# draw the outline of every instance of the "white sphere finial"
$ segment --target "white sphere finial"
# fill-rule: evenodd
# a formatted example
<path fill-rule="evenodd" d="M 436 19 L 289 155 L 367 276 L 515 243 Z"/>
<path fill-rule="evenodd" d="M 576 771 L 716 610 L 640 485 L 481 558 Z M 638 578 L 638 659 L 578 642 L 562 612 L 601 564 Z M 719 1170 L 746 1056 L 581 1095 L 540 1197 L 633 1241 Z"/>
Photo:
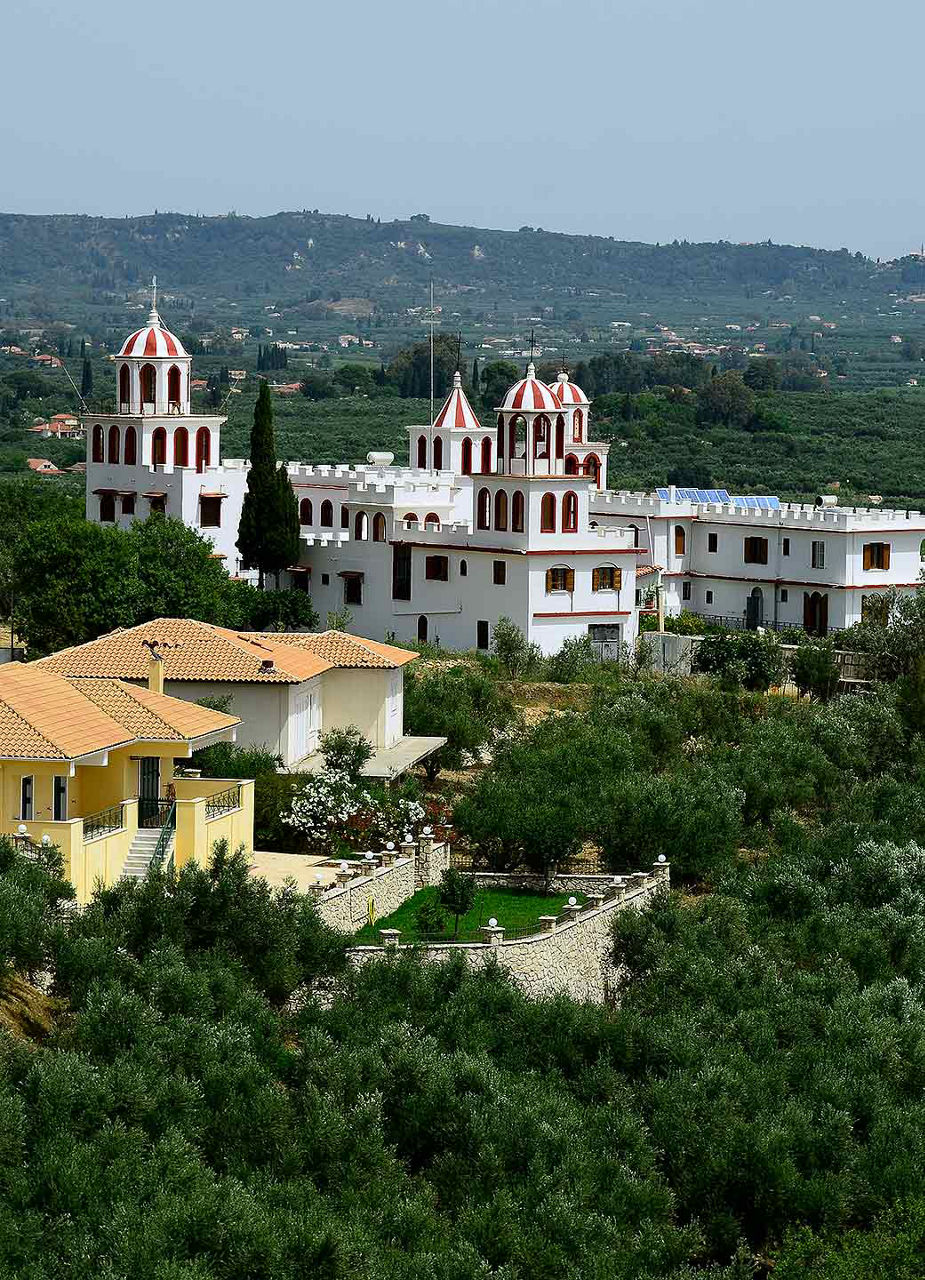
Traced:
<path fill-rule="evenodd" d="M 499 923 L 495 917 L 491 917 L 488 922 L 489 928 L 496 928 Z"/>
<path fill-rule="evenodd" d="M 663 854 L 659 854 L 657 860 L 660 864 L 664 864 L 666 861 L 666 856 Z"/>
<path fill-rule="evenodd" d="M 574 896 L 570 896 L 568 900 L 568 905 L 572 907 L 577 906 L 577 900 Z"/>

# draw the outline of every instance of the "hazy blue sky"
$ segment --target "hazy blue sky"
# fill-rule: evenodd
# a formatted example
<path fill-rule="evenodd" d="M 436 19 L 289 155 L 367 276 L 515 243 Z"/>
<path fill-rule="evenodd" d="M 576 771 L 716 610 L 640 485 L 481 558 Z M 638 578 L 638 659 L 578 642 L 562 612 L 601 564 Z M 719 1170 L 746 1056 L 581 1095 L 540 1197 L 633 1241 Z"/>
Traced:
<path fill-rule="evenodd" d="M 788 241 L 893 256 L 925 240 L 922 145 L 925 2 L 918 0 L 499 0 L 324 0 L 184 0 L 3 0 L 0 11 L 4 109 L 0 121 L 0 206 L 4 211 L 121 214 L 165 210 L 258 213 L 301 208 L 392 218 L 426 210 L 434 220 L 494 227 L 533 226 L 651 241 L 677 238 Z"/>

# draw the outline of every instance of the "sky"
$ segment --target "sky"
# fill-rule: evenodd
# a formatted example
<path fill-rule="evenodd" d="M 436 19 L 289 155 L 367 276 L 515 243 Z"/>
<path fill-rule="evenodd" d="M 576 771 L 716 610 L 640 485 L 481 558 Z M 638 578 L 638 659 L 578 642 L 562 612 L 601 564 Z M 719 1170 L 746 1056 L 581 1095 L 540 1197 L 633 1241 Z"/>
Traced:
<path fill-rule="evenodd" d="M 269 0 L 162 0 L 142 5 L 126 0 L 3 0 L 0 22 L 5 110 L 0 115 L 0 211 L 27 213 L 75 212 L 115 216 L 159 211 L 259 214 L 302 208 L 389 219 L 426 211 L 434 221 L 497 228 L 535 227 L 633 240 L 771 240 L 894 257 L 925 241 L 922 66 L 925 7 L 919 0 L 568 0 Z"/>

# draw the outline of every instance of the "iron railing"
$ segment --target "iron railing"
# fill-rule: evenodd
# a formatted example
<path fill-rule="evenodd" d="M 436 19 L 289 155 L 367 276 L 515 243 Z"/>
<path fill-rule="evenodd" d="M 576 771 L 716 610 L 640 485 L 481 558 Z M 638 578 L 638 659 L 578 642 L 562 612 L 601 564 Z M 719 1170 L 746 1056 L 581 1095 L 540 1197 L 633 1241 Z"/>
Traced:
<path fill-rule="evenodd" d="M 208 797 L 206 803 L 206 821 L 211 820 L 241 807 L 241 785 L 237 785 Z"/>
<path fill-rule="evenodd" d="M 173 800 L 154 798 L 139 797 L 138 804 L 138 827 L 148 829 L 163 828 L 170 812 L 174 805 Z"/>
<path fill-rule="evenodd" d="M 120 830 L 124 827 L 124 804 L 121 803 L 83 818 L 83 837 L 85 843 Z"/>
<path fill-rule="evenodd" d="M 168 872 L 172 872 L 174 865 L 174 857 L 173 840 L 176 824 L 176 806 L 174 802 L 169 802 L 169 807 L 166 813 L 159 837 L 150 864 L 150 869 L 154 871 L 164 870 Z"/>

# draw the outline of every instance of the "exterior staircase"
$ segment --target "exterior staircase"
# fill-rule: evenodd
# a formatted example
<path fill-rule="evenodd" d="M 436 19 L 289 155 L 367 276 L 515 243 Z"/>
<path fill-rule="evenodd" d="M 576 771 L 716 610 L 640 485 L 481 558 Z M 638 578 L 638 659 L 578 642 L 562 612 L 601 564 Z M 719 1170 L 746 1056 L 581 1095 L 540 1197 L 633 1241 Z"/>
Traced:
<path fill-rule="evenodd" d="M 162 828 L 139 828 L 136 833 L 122 870 L 121 878 L 141 880 L 146 876 L 162 833 Z M 174 836 L 172 831 L 166 854 L 168 860 Z"/>

